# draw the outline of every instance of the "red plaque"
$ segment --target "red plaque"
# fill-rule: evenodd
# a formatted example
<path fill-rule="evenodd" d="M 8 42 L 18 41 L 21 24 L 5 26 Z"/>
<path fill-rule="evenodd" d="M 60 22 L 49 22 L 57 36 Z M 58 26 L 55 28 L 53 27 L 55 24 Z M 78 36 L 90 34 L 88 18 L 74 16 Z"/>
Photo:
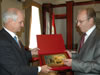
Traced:
<path fill-rule="evenodd" d="M 65 59 L 70 58 L 67 52 L 66 51 L 65 44 L 64 46 L 64 41 L 61 34 L 56 34 L 54 35 L 37 35 L 37 45 L 39 49 L 40 47 L 39 54 L 40 64 L 41 66 L 46 64 L 47 65 L 53 68 L 51 69 L 54 70 L 60 70 L 71 69 L 71 67 L 65 66 L 63 63 L 63 59 Z"/>

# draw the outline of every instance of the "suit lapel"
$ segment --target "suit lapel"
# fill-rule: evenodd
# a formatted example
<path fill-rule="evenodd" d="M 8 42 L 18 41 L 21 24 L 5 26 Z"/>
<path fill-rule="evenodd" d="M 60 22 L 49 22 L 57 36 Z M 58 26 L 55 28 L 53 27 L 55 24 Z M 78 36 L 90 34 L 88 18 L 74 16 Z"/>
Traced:
<path fill-rule="evenodd" d="M 83 54 L 84 50 L 88 50 L 86 49 L 91 46 L 88 46 L 92 44 L 91 42 L 95 40 L 96 28 L 90 35 L 87 40 L 83 45 L 81 49 L 80 50 L 80 54 Z"/>
<path fill-rule="evenodd" d="M 3 33 L 6 37 L 13 45 L 14 46 L 19 49 L 20 49 L 20 48 L 16 42 L 13 38 L 8 32 L 3 29 L 2 31 Z"/>
<path fill-rule="evenodd" d="M 20 55 L 22 58 L 25 64 L 26 60 L 25 61 L 26 58 L 25 53 L 23 49 L 25 48 L 20 48 L 16 42 L 8 32 L 3 29 L 2 31 L 3 33 L 6 37 L 11 43 L 13 47 L 15 47 L 14 51 L 15 50 L 16 50 L 15 53 L 17 51 Z"/>

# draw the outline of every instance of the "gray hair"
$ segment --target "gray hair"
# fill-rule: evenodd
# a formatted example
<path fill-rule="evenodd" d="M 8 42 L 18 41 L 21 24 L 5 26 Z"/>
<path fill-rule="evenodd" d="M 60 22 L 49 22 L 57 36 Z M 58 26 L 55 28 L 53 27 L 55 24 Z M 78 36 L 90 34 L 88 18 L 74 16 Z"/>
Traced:
<path fill-rule="evenodd" d="M 7 11 L 2 14 L 2 19 L 3 23 L 5 23 L 9 20 L 7 19 L 13 19 L 15 22 L 17 20 L 18 16 L 16 12 L 12 11 Z"/>

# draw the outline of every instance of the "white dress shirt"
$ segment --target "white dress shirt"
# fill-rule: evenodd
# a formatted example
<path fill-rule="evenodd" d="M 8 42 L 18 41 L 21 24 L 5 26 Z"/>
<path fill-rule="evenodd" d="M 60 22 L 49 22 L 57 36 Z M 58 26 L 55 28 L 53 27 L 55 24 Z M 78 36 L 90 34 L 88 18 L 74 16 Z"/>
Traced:
<path fill-rule="evenodd" d="M 84 42 L 85 43 L 88 38 L 93 31 L 96 27 L 96 25 L 95 25 L 87 31 L 86 34 Z"/>
<path fill-rule="evenodd" d="M 9 31 L 7 28 L 3 27 L 10 35 L 14 38 L 15 35 L 17 38 L 18 41 L 18 37 L 14 32 Z"/>

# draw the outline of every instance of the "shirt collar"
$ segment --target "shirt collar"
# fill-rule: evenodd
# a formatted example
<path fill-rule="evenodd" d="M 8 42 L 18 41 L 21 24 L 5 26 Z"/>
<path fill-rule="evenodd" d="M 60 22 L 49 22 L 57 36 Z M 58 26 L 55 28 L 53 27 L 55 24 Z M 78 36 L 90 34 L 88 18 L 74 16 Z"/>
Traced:
<path fill-rule="evenodd" d="M 93 27 L 89 29 L 86 33 L 86 35 L 90 35 L 92 32 L 96 27 L 96 25 L 93 26 Z"/>
<path fill-rule="evenodd" d="M 14 36 L 18 36 L 13 32 L 12 32 L 6 28 L 4 27 L 3 27 L 14 39 Z"/>

